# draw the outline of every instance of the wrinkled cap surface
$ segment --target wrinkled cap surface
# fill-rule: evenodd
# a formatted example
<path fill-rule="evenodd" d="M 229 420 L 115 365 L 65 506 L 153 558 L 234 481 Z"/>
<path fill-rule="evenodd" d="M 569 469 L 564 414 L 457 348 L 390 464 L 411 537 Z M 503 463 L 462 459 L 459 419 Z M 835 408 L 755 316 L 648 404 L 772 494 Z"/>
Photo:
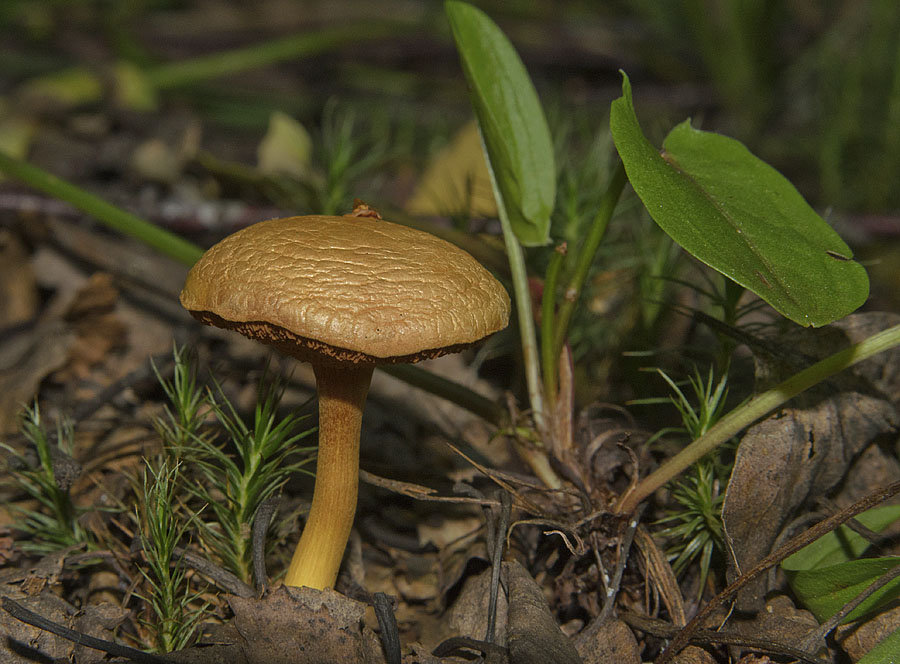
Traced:
<path fill-rule="evenodd" d="M 386 362 L 414 361 L 457 351 L 507 326 L 511 300 L 502 285 L 466 251 L 428 233 L 371 217 L 313 215 L 263 221 L 227 237 L 207 251 L 189 272 L 180 300 L 183 306 L 202 322 L 236 330 L 306 360 L 317 352 L 341 361 Z"/>

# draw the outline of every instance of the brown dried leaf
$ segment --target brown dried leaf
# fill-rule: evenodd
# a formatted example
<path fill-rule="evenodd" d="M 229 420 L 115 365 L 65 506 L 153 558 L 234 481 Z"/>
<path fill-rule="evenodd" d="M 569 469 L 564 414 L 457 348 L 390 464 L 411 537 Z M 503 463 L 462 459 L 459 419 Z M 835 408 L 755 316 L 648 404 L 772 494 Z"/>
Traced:
<path fill-rule="evenodd" d="M 768 600 L 765 605 L 765 610 L 759 612 L 751 618 L 742 618 L 732 619 L 730 632 L 751 639 L 762 639 L 773 642 L 793 646 L 801 642 L 808 633 L 818 627 L 818 623 L 812 614 L 808 611 L 796 608 L 791 599 L 784 595 L 778 595 Z M 824 641 L 819 645 L 824 647 Z"/>
<path fill-rule="evenodd" d="M 442 621 L 443 633 L 440 640 L 456 636 L 466 636 L 476 639 L 485 638 L 488 615 L 491 576 L 492 572 L 491 568 L 486 568 L 476 575 L 471 575 L 464 580 L 459 594 Z M 495 642 L 499 645 L 506 645 L 507 617 L 507 598 L 501 589 L 498 595 L 496 615 Z"/>
<path fill-rule="evenodd" d="M 894 400 L 900 393 L 900 351 L 894 349 L 859 364 L 857 371 L 847 372 L 791 402 L 789 406 L 749 429 L 741 441 L 723 508 L 723 521 L 733 547 L 734 558 L 729 571 L 731 580 L 748 569 L 770 552 L 782 529 L 806 501 L 825 494 L 842 480 L 855 457 L 872 442 L 895 431 L 900 420 Z M 813 332 L 806 341 L 781 340 L 783 347 L 798 348 L 813 356 L 824 357 L 900 320 L 900 316 L 881 314 L 860 314 Z M 743 611 L 759 611 L 765 591 L 765 577 L 761 577 L 739 592 L 737 607 Z"/>
<path fill-rule="evenodd" d="M 508 627 L 507 634 L 510 662 L 514 664 L 545 664 L 550 661 L 559 664 L 581 664 L 582 660 L 572 641 L 561 631 L 549 607 L 540 587 L 521 564 L 514 560 L 504 564 L 509 592 Z"/>
<path fill-rule="evenodd" d="M 72 377 L 82 378 L 89 374 L 90 368 L 103 361 L 111 350 L 124 347 L 127 334 L 127 329 L 114 312 L 118 299 L 118 291 L 113 284 L 111 275 L 104 273 L 95 273 L 77 293 L 64 314 L 64 318 L 73 327 L 77 334 L 75 343 L 71 350 L 68 364 L 63 371 L 57 372 L 56 379 L 63 382 Z"/>
<path fill-rule="evenodd" d="M 841 648 L 848 654 L 852 661 L 857 661 L 878 643 L 900 627 L 900 605 L 877 614 L 870 619 L 862 622 L 856 622 L 840 626 L 836 630 L 835 637 Z"/>
<path fill-rule="evenodd" d="M 683 626 L 687 623 L 683 599 L 675 574 L 665 555 L 657 546 L 649 532 L 642 526 L 638 526 L 635 536 L 635 544 L 642 553 L 648 579 L 652 581 L 656 587 L 673 623 L 678 626 Z"/>
<path fill-rule="evenodd" d="M 464 214 L 473 217 L 496 218 L 497 211 L 477 124 L 473 121 L 463 127 L 453 139 L 451 143 L 432 159 L 421 179 L 416 190 L 406 206 L 407 212 L 414 215 L 435 216 Z"/>
<path fill-rule="evenodd" d="M 109 602 L 98 604 L 89 604 L 76 614 L 73 621 L 72 628 L 76 631 L 109 641 L 115 641 L 115 629 L 125 621 L 129 614 L 128 610 Z M 82 664 L 105 661 L 106 657 L 104 652 L 76 644 L 72 661 Z"/>
<path fill-rule="evenodd" d="M 751 653 L 742 657 L 736 664 L 774 664 L 774 661 L 767 655 L 762 655 Z"/>
<path fill-rule="evenodd" d="M 705 650 L 696 646 L 689 646 L 673 657 L 672 664 L 716 664 L 716 660 Z"/>
<path fill-rule="evenodd" d="M 641 664 L 641 649 L 632 632 L 625 623 L 619 620 L 613 620 L 600 624 L 592 624 L 586 629 L 575 637 L 574 645 L 585 664 Z"/>
<path fill-rule="evenodd" d="M 75 338 L 73 333 L 60 321 L 53 320 L 8 341 L 0 354 L 0 432 L 10 432 L 16 428 L 18 414 L 24 405 L 28 404 L 34 397 L 40 383 L 46 376 L 65 364 Z"/>
<path fill-rule="evenodd" d="M 234 624 L 244 641 L 242 647 L 249 664 L 271 664 L 275 662 L 289 662 L 296 664 L 330 662 L 358 662 L 362 664 L 379 664 L 385 661 L 381 647 L 373 632 L 363 627 L 364 604 L 347 598 L 332 590 L 317 590 L 282 586 L 263 600 L 230 596 L 228 602 L 235 615 Z"/>
<path fill-rule="evenodd" d="M 67 658 L 73 651 L 75 646 L 71 642 L 20 621 L 5 611 L 0 610 L 0 660 L 8 664 L 27 664 L 48 659 Z M 70 611 L 75 610 L 69 604 L 49 591 L 25 598 L 19 593 L 9 593 L 11 597 L 28 609 L 52 621 L 65 624 Z"/>
<path fill-rule="evenodd" d="M 105 660 L 105 653 L 81 646 L 43 630 L 20 621 L 5 611 L 0 610 L 0 660 L 5 664 L 32 663 L 38 661 L 75 661 L 81 664 L 90 664 Z M 112 604 L 88 605 L 79 611 L 48 589 L 35 596 L 26 596 L 8 586 L 1 593 L 11 597 L 24 607 L 49 620 L 84 634 L 107 640 L 113 640 L 113 632 L 128 615 L 128 611 Z"/>
<path fill-rule="evenodd" d="M 39 301 L 38 290 L 33 267 L 28 250 L 22 238 L 11 229 L 0 229 L 0 329 L 30 320 L 36 315 Z"/>
<path fill-rule="evenodd" d="M 0 526 L 0 569 L 7 563 L 12 561 L 16 554 L 15 549 L 15 541 L 11 534 L 11 530 L 5 526 Z"/>

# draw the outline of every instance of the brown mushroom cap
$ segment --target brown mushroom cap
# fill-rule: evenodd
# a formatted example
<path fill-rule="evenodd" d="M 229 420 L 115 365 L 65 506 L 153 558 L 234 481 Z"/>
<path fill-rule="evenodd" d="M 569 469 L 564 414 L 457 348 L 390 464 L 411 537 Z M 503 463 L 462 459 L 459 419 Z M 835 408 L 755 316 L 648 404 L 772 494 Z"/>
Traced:
<path fill-rule="evenodd" d="M 428 233 L 371 217 L 313 215 L 263 221 L 225 238 L 205 253 L 189 273 L 180 299 L 183 306 L 202 322 L 236 330 L 306 360 L 314 353 L 352 362 L 411 362 L 456 351 L 507 326 L 510 308 L 509 295 L 493 276 L 465 251 Z"/>

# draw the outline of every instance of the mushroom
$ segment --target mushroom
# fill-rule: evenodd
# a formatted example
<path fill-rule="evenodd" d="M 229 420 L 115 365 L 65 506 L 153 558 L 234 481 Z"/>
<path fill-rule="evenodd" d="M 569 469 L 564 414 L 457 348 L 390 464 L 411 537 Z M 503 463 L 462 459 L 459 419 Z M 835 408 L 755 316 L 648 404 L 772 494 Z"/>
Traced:
<path fill-rule="evenodd" d="M 353 214 L 341 216 L 304 216 L 262 221 L 229 236 L 208 250 L 190 271 L 179 300 L 202 323 L 238 331 L 312 365 L 315 374 L 319 408 L 319 446 L 314 494 L 307 522 L 285 578 L 285 584 L 321 589 L 334 586 L 355 514 L 359 466 L 359 442 L 362 414 L 374 366 L 380 363 L 408 363 L 460 351 L 508 325 L 510 297 L 493 276 L 465 251 L 428 233 L 382 220 L 372 209 L 359 203 Z"/>

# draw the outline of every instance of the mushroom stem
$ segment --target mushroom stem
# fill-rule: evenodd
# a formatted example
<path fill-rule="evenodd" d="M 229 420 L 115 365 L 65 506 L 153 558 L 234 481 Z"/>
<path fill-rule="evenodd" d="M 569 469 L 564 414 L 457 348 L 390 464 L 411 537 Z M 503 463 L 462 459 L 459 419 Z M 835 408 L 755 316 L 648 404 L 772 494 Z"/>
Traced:
<path fill-rule="evenodd" d="M 359 444 L 362 414 L 374 367 L 372 364 L 341 365 L 330 363 L 313 363 L 316 378 L 319 407 L 319 441 L 315 485 L 312 504 L 305 527 L 284 580 L 285 585 L 322 589 L 334 586 L 355 515 L 358 489 L 359 459 Z"/>

